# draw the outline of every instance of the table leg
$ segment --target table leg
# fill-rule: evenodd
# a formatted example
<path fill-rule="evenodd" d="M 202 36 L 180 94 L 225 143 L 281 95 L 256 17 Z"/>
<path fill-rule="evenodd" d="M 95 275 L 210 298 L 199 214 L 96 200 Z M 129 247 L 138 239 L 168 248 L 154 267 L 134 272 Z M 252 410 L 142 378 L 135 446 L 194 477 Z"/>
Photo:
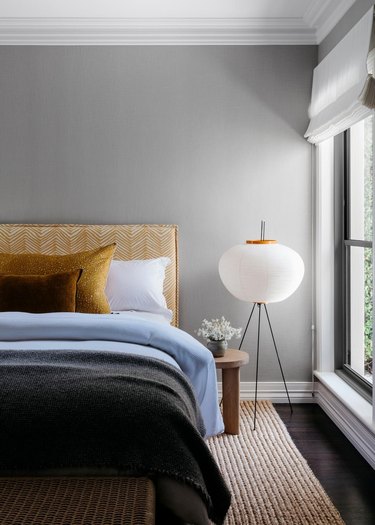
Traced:
<path fill-rule="evenodd" d="M 223 402 L 223 418 L 226 433 L 235 435 L 239 434 L 240 408 L 240 367 L 235 368 L 222 369 Z"/>

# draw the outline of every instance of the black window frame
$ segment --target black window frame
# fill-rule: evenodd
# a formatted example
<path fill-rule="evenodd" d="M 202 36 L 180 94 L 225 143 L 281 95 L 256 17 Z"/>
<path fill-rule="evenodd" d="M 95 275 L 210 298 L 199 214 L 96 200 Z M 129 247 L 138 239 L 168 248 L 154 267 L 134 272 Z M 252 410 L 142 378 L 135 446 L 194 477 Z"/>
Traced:
<path fill-rule="evenodd" d="M 336 239 L 335 262 L 335 297 L 336 301 L 335 322 L 335 339 L 336 343 L 335 360 L 336 373 L 351 385 L 358 392 L 371 402 L 372 398 L 373 385 L 349 366 L 350 359 L 350 257 L 350 247 L 355 246 L 374 249 L 372 241 L 351 239 L 350 232 L 350 128 L 340 136 L 335 139 L 335 187 L 335 235 Z"/>

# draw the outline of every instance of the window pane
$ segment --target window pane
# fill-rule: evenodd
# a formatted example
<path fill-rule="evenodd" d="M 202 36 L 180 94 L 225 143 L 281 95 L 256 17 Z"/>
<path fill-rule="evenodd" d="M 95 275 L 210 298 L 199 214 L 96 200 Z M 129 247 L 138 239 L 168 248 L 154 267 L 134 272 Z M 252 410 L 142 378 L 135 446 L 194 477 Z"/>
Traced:
<path fill-rule="evenodd" d="M 350 173 L 349 196 L 350 202 L 349 239 L 372 241 L 372 183 L 373 161 L 373 115 L 356 124 L 350 128 Z"/>
<path fill-rule="evenodd" d="M 371 383 L 372 380 L 372 297 L 373 288 L 372 267 L 372 248 L 350 247 L 350 291 L 350 346 L 348 354 L 348 364 L 355 371 Z"/>

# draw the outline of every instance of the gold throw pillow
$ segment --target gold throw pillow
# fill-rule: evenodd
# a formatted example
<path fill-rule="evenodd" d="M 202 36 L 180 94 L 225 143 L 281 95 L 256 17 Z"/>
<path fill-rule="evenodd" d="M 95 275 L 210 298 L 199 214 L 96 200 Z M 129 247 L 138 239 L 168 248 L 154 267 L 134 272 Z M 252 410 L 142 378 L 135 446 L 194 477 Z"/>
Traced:
<path fill-rule="evenodd" d="M 0 253 L 0 274 L 23 275 L 45 275 L 55 273 L 70 272 L 78 269 L 82 269 L 82 274 L 77 284 L 76 305 L 76 311 L 84 313 L 110 313 L 110 308 L 105 293 L 105 289 L 108 271 L 117 244 L 110 245 L 89 251 L 63 255 L 48 255 L 32 253 L 15 254 L 5 253 Z"/>
<path fill-rule="evenodd" d="M 81 274 L 81 269 L 70 272 L 47 275 L 31 275 L 25 276 L 0 274 L 0 311 L 16 311 L 34 313 L 63 312 L 74 312 L 76 305 L 76 296 L 77 282 Z"/>

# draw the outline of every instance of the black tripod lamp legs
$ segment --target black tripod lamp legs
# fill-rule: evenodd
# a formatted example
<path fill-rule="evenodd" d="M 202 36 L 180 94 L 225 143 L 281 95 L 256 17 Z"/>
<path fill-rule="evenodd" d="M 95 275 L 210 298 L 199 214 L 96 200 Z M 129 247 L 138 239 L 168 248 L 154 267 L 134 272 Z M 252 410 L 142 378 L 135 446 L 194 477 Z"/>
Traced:
<path fill-rule="evenodd" d="M 264 307 L 270 331 L 272 338 L 275 351 L 280 369 L 291 413 L 293 413 L 293 409 L 290 398 L 281 362 L 273 331 L 268 312 L 266 304 L 260 303 L 254 303 L 245 329 L 239 346 L 240 350 L 250 323 L 252 317 L 254 312 L 255 306 L 258 306 L 258 319 L 257 342 L 256 365 L 255 395 L 254 402 L 254 419 L 253 430 L 257 429 L 256 428 L 257 404 L 258 392 L 259 363 L 260 343 L 261 315 L 261 310 L 262 306 Z"/>
<path fill-rule="evenodd" d="M 285 389 L 287 396 L 290 409 L 291 413 L 293 413 L 293 410 L 288 390 L 283 370 L 276 343 L 269 316 L 268 312 L 267 307 L 268 306 L 264 305 L 265 310 L 270 330 L 275 350 L 282 377 Z"/>

